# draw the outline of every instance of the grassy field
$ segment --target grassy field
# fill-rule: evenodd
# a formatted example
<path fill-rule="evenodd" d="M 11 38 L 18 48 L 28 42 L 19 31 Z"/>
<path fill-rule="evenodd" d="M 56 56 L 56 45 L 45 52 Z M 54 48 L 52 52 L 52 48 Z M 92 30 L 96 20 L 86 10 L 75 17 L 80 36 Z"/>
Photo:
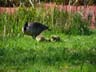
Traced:
<path fill-rule="evenodd" d="M 38 42 L 35 40 L 34 40 L 29 36 L 9 38 L 4 38 L 0 39 L 0 71 L 3 72 L 96 72 L 96 34 L 95 34 L 88 36 L 83 36 L 75 35 L 77 36 L 70 35 L 66 35 L 62 33 L 59 33 L 61 40 L 60 42 Z M 50 31 L 48 34 L 48 32 L 43 34 L 47 37 L 50 37 L 51 35 Z M 55 34 L 57 33 L 53 33 L 51 34 Z"/>
<path fill-rule="evenodd" d="M 96 72 L 96 32 L 95 30 L 93 31 L 89 29 L 89 22 L 86 20 L 82 19 L 82 16 L 78 13 L 72 14 L 74 13 L 67 13 L 63 11 L 58 11 L 58 10 L 54 8 L 46 10 L 47 9 L 41 8 L 24 8 L 20 7 L 18 12 L 15 14 L 11 15 L 5 14 L 7 13 L 1 14 L 0 15 L 0 72 Z M 61 40 L 62 41 L 56 42 L 38 42 L 31 37 L 29 36 L 23 35 L 21 30 L 23 26 L 26 21 L 37 21 L 42 23 L 48 26 L 52 29 L 51 31 L 47 31 L 43 32 L 43 35 L 46 37 L 50 38 L 51 35 L 56 35 L 60 36 Z"/>

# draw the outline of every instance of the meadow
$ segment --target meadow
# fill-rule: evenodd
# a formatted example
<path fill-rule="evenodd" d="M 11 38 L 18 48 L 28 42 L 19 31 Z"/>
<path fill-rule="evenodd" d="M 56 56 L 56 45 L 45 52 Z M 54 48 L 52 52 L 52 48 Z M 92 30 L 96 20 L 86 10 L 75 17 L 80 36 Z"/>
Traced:
<path fill-rule="evenodd" d="M 41 8 L 37 9 L 37 8 L 25 8 L 20 7 L 17 13 L 12 15 L 9 15 L 5 13 L 4 14 L 0 14 L 0 72 L 96 72 L 96 31 L 89 28 L 89 22 L 85 20 L 84 21 L 79 13 L 67 13 L 63 11 L 59 11 L 56 9 L 55 8 L 46 10 L 47 9 Z M 27 21 L 37 21 L 42 23 L 50 27 L 51 29 L 51 31 L 46 31 L 42 33 L 44 36 L 50 38 L 51 35 L 56 35 L 60 36 L 61 40 L 62 41 L 56 42 L 38 42 L 35 40 L 30 36 L 24 35 L 22 32 L 22 28 L 24 24 Z"/>

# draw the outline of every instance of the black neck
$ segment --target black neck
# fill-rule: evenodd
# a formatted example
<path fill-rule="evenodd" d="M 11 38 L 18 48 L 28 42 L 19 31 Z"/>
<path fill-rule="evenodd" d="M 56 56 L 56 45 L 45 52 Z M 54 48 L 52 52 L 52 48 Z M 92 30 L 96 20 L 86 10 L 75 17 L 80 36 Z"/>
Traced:
<path fill-rule="evenodd" d="M 24 31 L 26 31 L 26 27 L 28 26 L 28 22 L 26 22 L 24 26 Z"/>

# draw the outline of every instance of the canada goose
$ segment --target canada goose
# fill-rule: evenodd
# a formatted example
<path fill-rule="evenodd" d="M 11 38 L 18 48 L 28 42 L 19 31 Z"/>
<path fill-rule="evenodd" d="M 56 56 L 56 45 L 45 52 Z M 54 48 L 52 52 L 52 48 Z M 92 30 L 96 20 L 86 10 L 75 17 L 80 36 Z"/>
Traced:
<path fill-rule="evenodd" d="M 37 38 L 35 37 L 38 36 L 42 31 L 43 33 L 43 31 L 48 29 L 49 31 L 48 27 L 38 22 L 29 22 L 31 23 L 26 22 L 24 25 L 23 30 L 24 34 L 32 36 L 33 38 Z"/>

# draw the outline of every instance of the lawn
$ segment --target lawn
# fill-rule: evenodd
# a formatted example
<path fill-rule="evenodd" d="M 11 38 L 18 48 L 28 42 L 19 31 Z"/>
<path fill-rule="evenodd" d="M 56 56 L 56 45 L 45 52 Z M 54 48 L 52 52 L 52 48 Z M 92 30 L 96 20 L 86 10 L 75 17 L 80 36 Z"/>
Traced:
<path fill-rule="evenodd" d="M 35 40 L 31 38 L 33 37 L 27 36 L 23 36 L 11 38 L 4 38 L 0 39 L 0 71 L 3 72 L 96 72 L 96 39 L 96 34 L 93 34 L 89 36 L 85 35 L 87 36 L 81 35 L 83 36 L 78 35 L 74 36 L 75 35 L 66 35 L 62 33 L 59 33 L 61 40 L 60 42 L 38 42 Z M 50 31 L 49 33 L 45 33 L 43 34 L 47 37 L 50 37 L 51 35 Z M 55 34 L 57 33 L 53 33 L 51 34 Z"/>
<path fill-rule="evenodd" d="M 83 19 L 79 12 L 73 13 L 63 11 L 59 11 L 59 10 L 55 8 L 51 8 L 46 10 L 45 8 L 33 8 L 19 7 L 17 12 L 15 13 L 17 14 L 9 15 L 5 13 L 4 14 L 0 14 L 0 72 L 96 72 L 96 30 L 91 30 L 89 27 L 89 21 L 85 19 Z M 27 20 L 28 22 L 33 21 L 34 21 L 42 23 L 47 26 L 52 30 L 50 31 L 46 31 L 42 33 L 44 36 L 50 38 L 52 34 L 53 35 L 58 35 L 61 39 L 61 41 L 53 42 L 48 42 L 44 41 L 42 42 L 38 42 L 30 36 L 24 35 L 23 34 L 21 30 Z"/>

